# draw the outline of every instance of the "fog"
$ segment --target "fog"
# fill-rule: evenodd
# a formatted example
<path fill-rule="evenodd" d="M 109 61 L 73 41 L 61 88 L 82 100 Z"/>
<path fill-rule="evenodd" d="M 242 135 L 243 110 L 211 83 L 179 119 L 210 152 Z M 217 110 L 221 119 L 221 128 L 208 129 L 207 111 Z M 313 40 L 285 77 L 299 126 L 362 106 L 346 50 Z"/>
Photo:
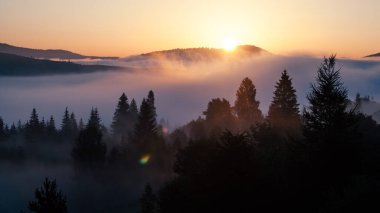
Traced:
<path fill-rule="evenodd" d="M 183 63 L 178 61 L 159 60 L 143 61 L 131 61 L 125 60 L 107 61 L 108 64 L 128 67 L 124 70 L 83 74 L 30 77 L 0 77 L 0 115 L 8 125 L 19 120 L 23 122 L 29 119 L 32 108 L 36 108 L 40 118 L 48 119 L 50 115 L 54 116 L 58 128 L 66 107 L 75 113 L 77 119 L 82 118 L 86 121 L 92 107 L 97 107 L 103 123 L 109 127 L 119 97 L 124 91 L 131 102 L 133 97 L 139 105 L 150 89 L 155 92 L 158 119 L 169 120 L 171 130 L 196 118 L 206 109 L 208 101 L 215 97 L 226 98 L 233 105 L 236 90 L 244 77 L 251 78 L 256 87 L 261 110 L 266 113 L 272 97 L 275 83 L 280 77 L 282 71 L 286 69 L 292 78 L 301 106 L 306 105 L 306 97 L 322 59 L 303 56 L 296 57 L 276 56 L 272 55 L 232 60 L 228 59 L 210 62 Z M 0 163 L 0 212 L 16 212 L 27 209 L 27 203 L 33 199 L 33 192 L 42 182 L 45 177 L 56 178 L 59 187 L 68 198 L 68 207 L 70 212 L 117 212 L 121 209 L 127 209 L 131 212 L 136 212 L 138 207 L 138 197 L 141 193 L 145 183 L 161 183 L 170 174 L 136 174 L 119 177 L 116 182 L 106 182 L 91 175 L 78 177 L 70 162 L 70 154 L 71 144 L 60 147 L 45 146 L 39 151 L 34 150 L 33 153 L 40 153 L 39 160 L 32 160 L 20 165 L 7 162 Z M 376 61 L 339 59 L 336 66 L 341 69 L 342 79 L 349 91 L 349 96 L 352 100 L 358 92 L 363 95 L 373 96 L 375 100 L 380 100 L 380 62 Z M 54 163 L 54 157 L 62 159 L 58 164 Z"/>
<path fill-rule="evenodd" d="M 251 78 L 257 89 L 257 99 L 261 102 L 260 108 L 266 114 L 271 98 L 275 83 L 279 78 L 282 71 L 286 69 L 292 78 L 301 106 L 306 103 L 305 98 L 311 84 L 314 80 L 317 69 L 322 60 L 322 58 L 304 57 L 262 56 L 237 60 L 223 60 L 211 62 L 195 62 L 191 64 L 172 61 L 107 61 L 108 64 L 128 67 L 126 71 L 102 72 L 83 74 L 46 76 L 40 77 L 0 77 L 0 114 L 6 123 L 10 124 L 19 120 L 24 121 L 29 118 L 32 108 L 36 108 L 40 118 L 54 116 L 58 125 L 62 117 L 65 107 L 74 112 L 77 118 L 87 119 L 91 107 L 97 107 L 103 122 L 107 127 L 110 123 L 117 101 L 122 92 L 126 93 L 130 102 L 134 97 L 139 104 L 149 90 L 154 90 L 156 97 L 157 110 L 159 118 L 168 120 L 172 128 L 186 123 L 202 114 L 211 98 L 224 97 L 233 104 L 235 97 L 235 93 L 241 81 L 245 77 Z M 380 85 L 380 63 L 375 61 L 339 59 L 336 67 L 340 67 L 343 80 L 349 91 L 349 97 L 353 99 L 356 93 L 373 96 L 376 101 L 380 99 L 379 89 Z M 96 64 L 103 63 L 96 60 Z"/>

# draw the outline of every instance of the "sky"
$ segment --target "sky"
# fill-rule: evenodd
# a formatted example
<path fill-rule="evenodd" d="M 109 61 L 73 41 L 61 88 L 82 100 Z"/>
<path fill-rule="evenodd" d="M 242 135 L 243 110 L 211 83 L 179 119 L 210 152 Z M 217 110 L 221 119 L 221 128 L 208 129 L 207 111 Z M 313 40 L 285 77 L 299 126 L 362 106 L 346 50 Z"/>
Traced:
<path fill-rule="evenodd" d="M 380 52 L 380 23 L 380 1 L 376 0 L 284 0 L 280 1 L 242 0 L 106 0 L 0 0 L 0 43 L 6 43 L 18 46 L 43 49 L 65 49 L 88 55 L 125 56 L 164 49 L 198 47 L 222 47 L 224 40 L 231 39 L 240 44 L 250 44 L 258 46 L 276 54 L 291 55 L 295 54 L 328 55 L 335 52 L 341 57 L 359 58 L 369 54 Z"/>

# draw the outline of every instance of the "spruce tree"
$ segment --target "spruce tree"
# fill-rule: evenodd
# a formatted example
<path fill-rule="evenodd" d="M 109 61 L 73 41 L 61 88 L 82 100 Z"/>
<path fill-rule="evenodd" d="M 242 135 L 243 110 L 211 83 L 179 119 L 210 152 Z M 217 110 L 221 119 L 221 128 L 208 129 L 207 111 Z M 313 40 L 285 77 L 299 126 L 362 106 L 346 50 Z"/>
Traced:
<path fill-rule="evenodd" d="M 76 115 L 72 112 L 70 115 L 70 125 L 71 133 L 75 135 L 76 134 L 78 130 L 78 126 L 75 116 Z"/>
<path fill-rule="evenodd" d="M 33 108 L 29 121 L 26 123 L 25 128 L 25 133 L 24 135 L 27 141 L 31 142 L 35 142 L 39 139 L 40 139 L 43 133 L 43 126 L 41 122 L 39 120 L 37 112 L 35 108 Z"/>
<path fill-rule="evenodd" d="M 281 75 L 281 79 L 276 83 L 275 88 L 273 99 L 269 108 L 267 119 L 273 126 L 286 131 L 296 130 L 300 128 L 300 124 L 299 105 L 297 102 L 296 90 L 292 87 L 292 80 L 289 76 L 286 70 L 284 70 Z"/>
<path fill-rule="evenodd" d="M 147 99 L 144 98 L 141 104 L 140 109 L 138 120 L 135 126 L 134 135 L 130 149 L 134 153 L 130 153 L 132 158 L 140 157 L 144 155 L 149 154 L 151 157 L 150 161 L 158 166 L 163 166 L 165 163 L 165 157 L 167 157 L 165 146 L 163 139 L 158 132 L 158 128 L 156 118 L 156 113 L 154 103 L 154 93 L 150 91 Z"/>
<path fill-rule="evenodd" d="M 29 124 L 31 128 L 36 128 L 37 130 L 40 126 L 40 122 L 38 116 L 38 115 L 35 108 L 33 108 L 32 112 L 30 117 Z"/>
<path fill-rule="evenodd" d="M 233 129 L 234 123 L 234 117 L 232 113 L 230 103 L 225 99 L 215 98 L 217 99 L 212 99 L 208 104 L 207 110 L 203 112 L 207 125 L 212 128 L 216 128 L 214 130 L 218 129 L 220 131 L 227 129 L 231 130 L 232 127 Z"/>
<path fill-rule="evenodd" d="M 65 136 L 66 136 L 70 135 L 71 131 L 71 123 L 70 116 L 67 106 L 65 109 L 64 115 L 62 119 L 61 128 L 61 133 Z"/>
<path fill-rule="evenodd" d="M 356 114 L 355 110 L 348 110 L 349 101 L 347 97 L 347 90 L 343 85 L 340 74 L 340 69 L 335 69 L 335 55 L 325 59 L 317 71 L 316 83 L 311 85 L 311 91 L 307 96 L 310 105 L 304 109 L 303 115 L 304 119 L 305 133 L 310 149 L 310 156 L 313 170 L 315 171 L 314 177 L 318 178 L 318 181 L 322 181 L 321 186 L 326 187 L 340 183 L 344 183 L 347 177 L 348 177 L 358 170 L 358 135 L 356 129 Z"/>
<path fill-rule="evenodd" d="M 309 106 L 305 108 L 303 114 L 305 126 L 305 133 L 307 137 L 313 140 L 334 140 L 339 134 L 339 138 L 347 133 L 348 128 L 354 124 L 354 120 L 352 120 L 355 111 L 348 109 L 349 100 L 347 96 L 347 89 L 343 85 L 340 74 L 340 69 L 336 70 L 335 67 L 335 56 L 331 56 L 329 59 L 325 58 L 318 70 L 316 80 L 316 84 L 311 84 L 311 92 L 307 95 L 307 99 L 309 102 Z M 330 137 L 334 136 L 334 138 Z"/>
<path fill-rule="evenodd" d="M 120 137 L 126 136 L 127 132 L 130 128 L 128 125 L 129 108 L 128 99 L 124 92 L 120 97 L 116 108 L 111 126 L 114 136 L 118 137 L 122 136 Z"/>
<path fill-rule="evenodd" d="M 249 78 L 244 78 L 239 88 L 236 93 L 236 99 L 234 109 L 236 113 L 241 128 L 245 129 L 250 127 L 255 124 L 262 122 L 263 118 L 262 112 L 259 108 L 259 104 L 260 102 L 256 100 L 256 89 L 252 82 Z"/>
<path fill-rule="evenodd" d="M 55 121 L 53 117 L 54 116 L 51 116 L 49 121 L 47 123 L 46 130 L 47 128 L 47 133 L 49 137 L 53 137 L 56 136 L 57 130 L 55 125 Z"/>
<path fill-rule="evenodd" d="M 90 115 L 90 117 L 87 124 L 86 128 L 94 128 L 100 130 L 101 128 L 101 123 L 100 125 L 101 118 L 100 120 L 99 114 L 97 108 L 92 108 Z"/>
<path fill-rule="evenodd" d="M 106 153 L 107 149 L 106 145 L 102 140 L 103 135 L 101 131 L 100 118 L 96 108 L 91 110 L 91 114 L 85 129 L 80 131 L 79 135 L 76 140 L 73 148 L 71 154 L 75 162 L 79 165 L 92 168 L 98 167 L 102 165 L 105 161 Z"/>
<path fill-rule="evenodd" d="M 154 109 L 150 103 L 144 98 L 141 104 L 140 109 L 139 117 L 135 127 L 135 136 L 136 138 L 145 137 L 153 137 L 157 135 L 157 127 L 156 114 Z"/>
<path fill-rule="evenodd" d="M 151 106 L 152 116 L 156 117 L 157 115 L 156 113 L 155 100 L 154 94 L 152 90 L 150 90 L 148 94 L 148 96 L 146 100 L 149 105 Z"/>
<path fill-rule="evenodd" d="M 35 192 L 36 201 L 29 202 L 29 210 L 33 212 L 40 213 L 67 213 L 66 198 L 63 194 L 57 187 L 56 180 L 51 181 L 47 178 L 46 178 L 41 188 L 37 188 Z"/>
<path fill-rule="evenodd" d="M 135 99 L 132 99 L 130 106 L 129 115 L 130 120 L 131 124 L 132 127 L 133 125 L 133 128 L 136 123 L 138 119 L 139 113 L 137 105 Z"/>

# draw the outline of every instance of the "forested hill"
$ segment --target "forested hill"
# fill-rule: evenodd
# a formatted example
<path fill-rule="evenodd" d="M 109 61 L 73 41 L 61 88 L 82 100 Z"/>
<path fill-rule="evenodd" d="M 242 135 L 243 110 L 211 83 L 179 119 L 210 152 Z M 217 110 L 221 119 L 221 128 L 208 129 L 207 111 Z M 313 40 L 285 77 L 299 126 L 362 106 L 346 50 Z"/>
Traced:
<path fill-rule="evenodd" d="M 118 57 L 109 57 L 91 56 L 87 56 L 71 52 L 71 51 L 56 49 L 51 49 L 45 50 L 39 49 L 35 49 L 20 47 L 18 47 L 3 43 L 0 43 L 0 53 L 4 53 L 13 54 L 26 57 L 30 57 L 44 59 L 61 59 L 65 60 L 74 59 L 118 59 Z"/>
<path fill-rule="evenodd" d="M 380 52 L 378 53 L 365 56 L 365 58 L 376 57 L 380 57 Z"/>
<path fill-rule="evenodd" d="M 136 61 L 154 59 L 163 59 L 171 61 L 176 61 L 184 63 L 199 62 L 208 62 L 222 59 L 226 57 L 226 56 L 231 57 L 243 58 L 245 57 L 256 56 L 264 54 L 270 54 L 269 52 L 261 48 L 251 45 L 241 45 L 236 47 L 233 51 L 227 51 L 223 49 L 213 48 L 180 48 L 168 50 L 156 51 L 128 57 L 123 60 L 128 61 Z"/>
<path fill-rule="evenodd" d="M 82 65 L 74 63 L 68 62 L 61 62 L 46 60 L 35 59 L 11 54 L 0 53 L 0 76 L 33 76 L 44 75 L 61 74 L 80 73 L 84 73 L 98 71 L 103 71 L 116 70 L 121 68 L 114 66 L 96 65 Z"/>

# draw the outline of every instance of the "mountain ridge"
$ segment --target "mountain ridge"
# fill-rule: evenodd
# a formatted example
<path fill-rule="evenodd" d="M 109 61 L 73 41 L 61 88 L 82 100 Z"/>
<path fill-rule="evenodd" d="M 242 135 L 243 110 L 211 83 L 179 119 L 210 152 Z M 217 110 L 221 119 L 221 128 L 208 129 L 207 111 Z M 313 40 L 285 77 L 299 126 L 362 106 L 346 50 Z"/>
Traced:
<path fill-rule="evenodd" d="M 364 58 L 376 57 L 380 57 L 380 52 L 378 53 L 377 53 L 365 56 Z"/>
<path fill-rule="evenodd" d="M 150 59 L 165 59 L 171 61 L 179 61 L 185 63 L 199 62 L 201 61 L 208 62 L 220 59 L 222 59 L 227 56 L 240 57 L 242 58 L 251 56 L 255 56 L 259 55 L 264 54 L 270 55 L 271 53 L 259 47 L 252 45 L 238 45 L 234 50 L 230 51 L 220 48 L 208 48 L 204 47 L 194 48 L 177 48 L 173 49 L 156 51 L 129 56 L 121 60 L 126 61 L 140 61 Z"/>
<path fill-rule="evenodd" d="M 35 59 L 14 54 L 0 53 L 0 76 L 39 76 L 43 75 L 66 74 L 72 74 L 77 73 L 77 74 L 94 72 L 97 71 L 105 71 L 116 70 L 121 69 L 121 67 L 102 65 L 83 65 L 70 62 L 55 61 L 39 59 Z"/>
<path fill-rule="evenodd" d="M 59 49 L 35 49 L 15 46 L 4 43 L 0 43 L 0 52 L 3 53 L 12 54 L 21 56 L 26 57 L 42 59 L 59 59 L 63 60 L 80 59 L 117 59 L 120 57 L 113 57 L 91 56 L 87 56 L 72 52 L 72 51 L 65 50 Z"/>

